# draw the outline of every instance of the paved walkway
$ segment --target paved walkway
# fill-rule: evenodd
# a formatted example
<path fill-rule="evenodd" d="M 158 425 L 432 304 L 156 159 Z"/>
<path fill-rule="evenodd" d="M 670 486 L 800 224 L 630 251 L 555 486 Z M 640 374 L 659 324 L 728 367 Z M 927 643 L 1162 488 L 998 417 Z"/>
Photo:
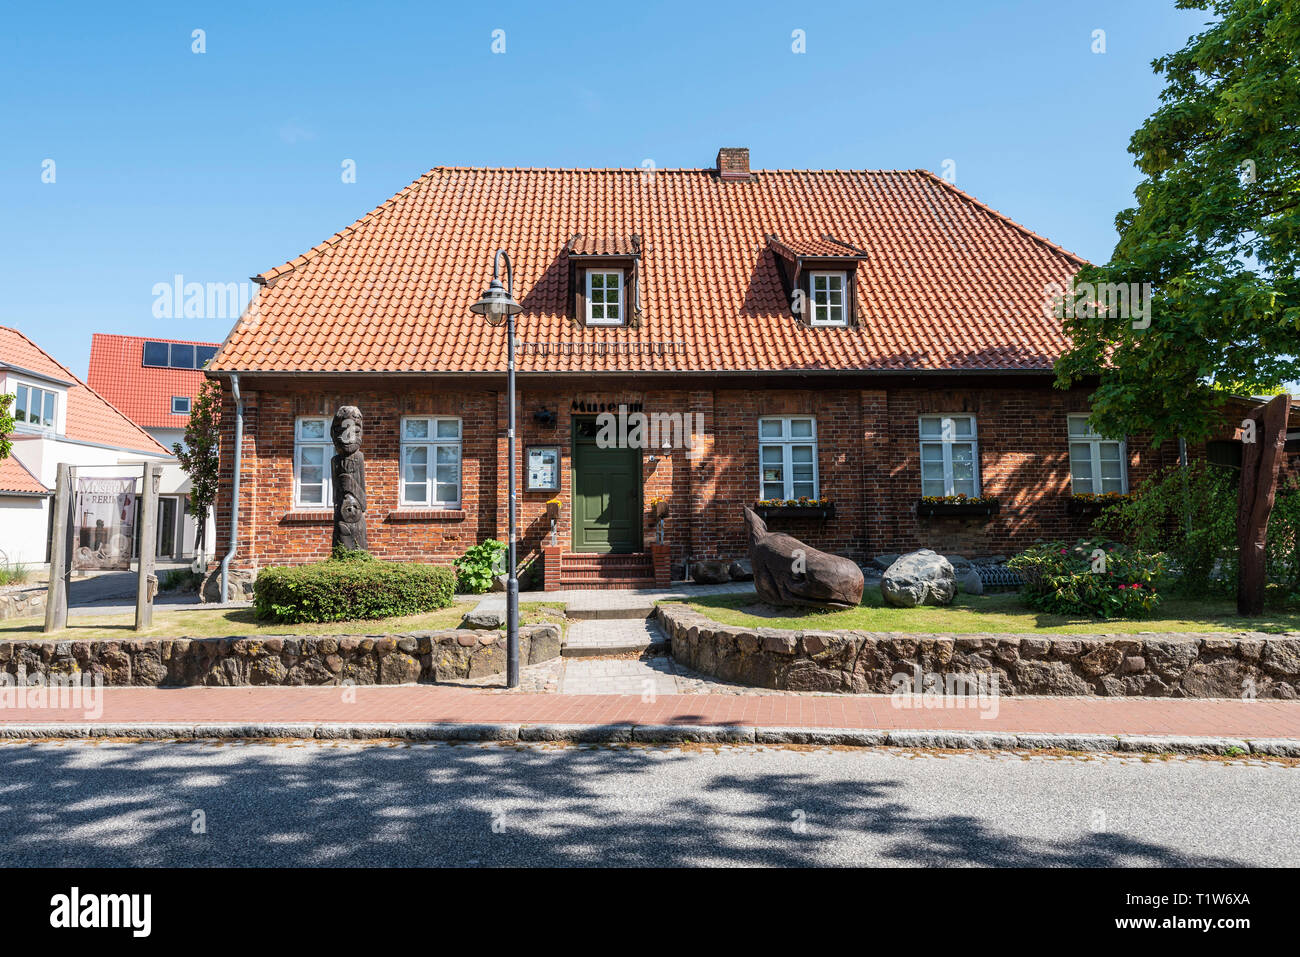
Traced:
<path fill-rule="evenodd" d="M 666 694 L 558 694 L 497 693 L 487 689 L 435 686 L 289 688 L 275 687 L 150 689 L 146 688 L 104 688 L 102 714 L 86 714 L 84 708 L 42 709 L 0 707 L 0 724 L 329 722 L 350 723 L 550 723 L 660 725 L 689 724 L 893 730 L 913 729 L 1100 734 L 1217 736 L 1300 739 L 1300 701 L 1189 699 L 1005 697 L 994 700 L 997 710 L 972 707 L 901 707 L 889 696 Z"/>
<path fill-rule="evenodd" d="M 666 647 L 669 643 L 667 636 L 656 622 L 642 618 L 624 619 L 579 620 L 569 624 L 565 634 L 564 653 L 566 657 L 574 657 L 604 654 L 620 654 L 641 651 L 651 646 Z"/>

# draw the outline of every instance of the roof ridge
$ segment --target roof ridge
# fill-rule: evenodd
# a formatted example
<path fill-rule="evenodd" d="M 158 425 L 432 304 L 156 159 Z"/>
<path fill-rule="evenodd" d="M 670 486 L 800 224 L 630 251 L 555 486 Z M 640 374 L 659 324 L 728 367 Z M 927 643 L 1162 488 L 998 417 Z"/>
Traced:
<path fill-rule="evenodd" d="M 218 345 L 218 343 L 205 340 L 180 340 L 159 336 L 144 336 L 127 334 L 92 332 L 92 340 L 101 338 L 110 339 L 125 339 L 145 341 L 155 341 L 182 344 L 213 346 Z M 195 371 L 193 370 L 177 370 L 181 371 Z"/>
<path fill-rule="evenodd" d="M 173 454 L 151 435 L 139 426 L 117 408 L 114 404 L 110 402 L 28 336 L 16 328 L 4 326 L 0 326 L 0 330 L 5 330 L 13 332 L 20 336 L 34 348 L 56 365 L 63 369 L 74 382 L 100 401 L 138 433 L 166 454 Z M 145 452 L 147 448 L 131 450 Z"/>
<path fill-rule="evenodd" d="M 923 174 L 930 179 L 957 194 L 968 202 L 990 214 L 1019 231 L 1028 237 L 1074 260 L 1080 265 L 1092 265 L 1089 261 L 1017 222 L 1009 216 L 983 202 L 932 171 L 919 168 L 910 172 Z"/>
<path fill-rule="evenodd" d="M 254 281 L 260 284 L 270 283 L 297 269 L 338 245 L 363 226 L 368 225 L 381 215 L 388 212 L 417 187 L 426 184 L 432 175 L 439 172 L 484 172 L 611 173 L 647 173 L 644 167 L 518 167 L 434 166 L 388 199 L 355 221 L 293 259 L 253 277 Z M 752 170 L 751 174 L 805 175 L 811 173 L 849 175 L 871 174 L 876 175 L 930 173 L 926 170 L 904 169 L 811 169 L 778 168 Z M 649 170 L 655 174 L 668 173 L 716 173 L 717 167 L 666 167 Z M 242 314 L 231 331 L 238 327 Z M 1012 224 L 1022 229 L 1019 225 L 1008 219 Z"/>

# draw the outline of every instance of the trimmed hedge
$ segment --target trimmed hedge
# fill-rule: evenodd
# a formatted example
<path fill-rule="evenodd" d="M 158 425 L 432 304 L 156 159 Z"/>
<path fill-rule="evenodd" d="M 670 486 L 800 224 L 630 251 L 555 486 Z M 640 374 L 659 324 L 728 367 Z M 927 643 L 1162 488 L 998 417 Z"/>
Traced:
<path fill-rule="evenodd" d="M 308 565 L 270 567 L 260 572 L 254 583 L 254 606 L 258 618 L 283 623 L 325 622 L 405 616 L 447 607 L 453 603 L 455 574 L 450 568 L 421 564 L 378 561 L 363 552 Z"/>

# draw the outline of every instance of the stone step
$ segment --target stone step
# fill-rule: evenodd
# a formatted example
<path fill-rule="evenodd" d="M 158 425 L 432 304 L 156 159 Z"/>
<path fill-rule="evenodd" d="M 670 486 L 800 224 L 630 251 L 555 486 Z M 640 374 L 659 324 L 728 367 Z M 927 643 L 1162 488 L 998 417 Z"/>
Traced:
<path fill-rule="evenodd" d="M 566 617 L 574 621 L 591 620 L 643 620 L 648 618 L 654 613 L 653 601 L 649 597 L 633 596 L 613 596 L 593 591 L 591 595 L 573 599 L 566 605 Z"/>
<path fill-rule="evenodd" d="M 649 650 L 667 650 L 669 643 L 667 636 L 655 622 L 645 618 L 639 619 L 620 619 L 578 620 L 569 626 L 562 651 L 562 657 L 584 657 L 605 656 L 645 652 Z"/>

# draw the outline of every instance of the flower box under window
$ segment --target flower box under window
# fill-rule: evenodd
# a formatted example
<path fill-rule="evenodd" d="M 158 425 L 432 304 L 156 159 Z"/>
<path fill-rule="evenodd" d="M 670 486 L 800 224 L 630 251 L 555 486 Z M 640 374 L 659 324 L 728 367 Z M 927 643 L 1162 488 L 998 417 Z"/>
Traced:
<path fill-rule="evenodd" d="M 835 505 L 828 500 L 801 499 L 784 501 L 768 500 L 757 502 L 753 511 L 766 521 L 777 520 L 812 519 L 824 521 L 835 515 Z"/>
<path fill-rule="evenodd" d="M 1000 502 L 995 498 L 972 498 L 964 496 L 929 496 L 920 498 L 916 505 L 916 515 L 923 517 L 971 517 L 990 516 L 1000 513 Z"/>
<path fill-rule="evenodd" d="M 1096 516 L 1104 509 L 1113 504 L 1124 502 L 1130 499 L 1129 495 L 1118 493 L 1106 493 L 1102 494 L 1085 494 L 1071 495 L 1066 502 L 1066 511 L 1069 516 Z"/>

